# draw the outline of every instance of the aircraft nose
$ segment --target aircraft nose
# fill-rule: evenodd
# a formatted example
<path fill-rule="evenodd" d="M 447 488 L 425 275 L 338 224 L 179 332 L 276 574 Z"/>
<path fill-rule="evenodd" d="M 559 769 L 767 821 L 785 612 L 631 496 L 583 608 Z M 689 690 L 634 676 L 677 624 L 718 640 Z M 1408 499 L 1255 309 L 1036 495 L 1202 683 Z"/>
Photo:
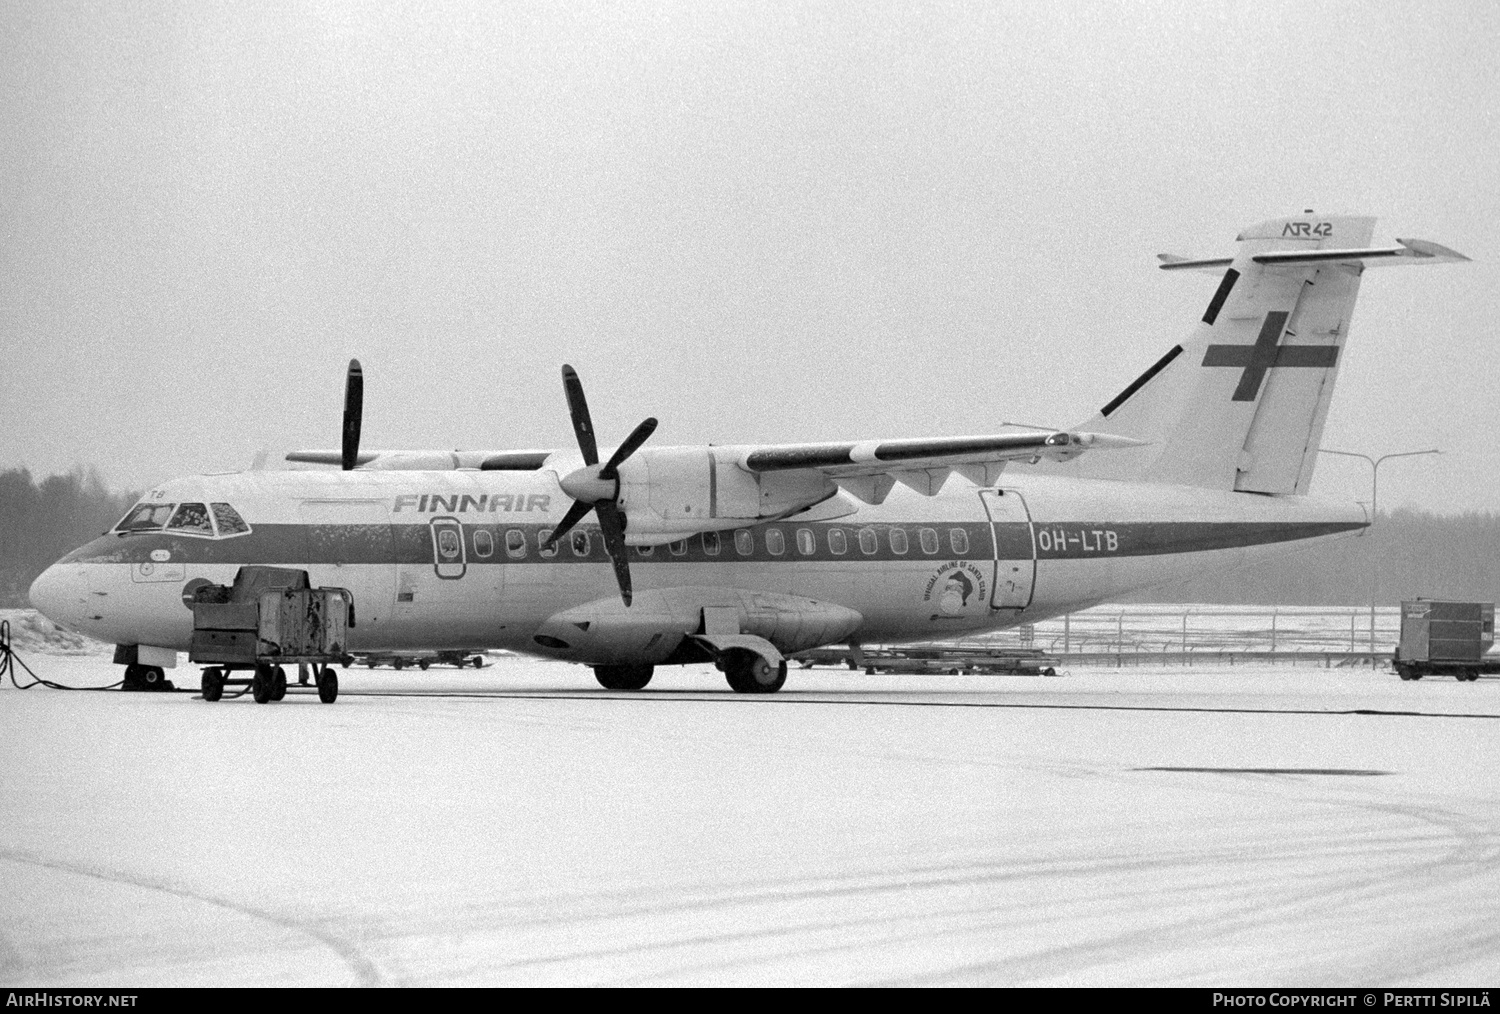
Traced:
<path fill-rule="evenodd" d="M 69 579 L 61 565 L 54 564 L 37 577 L 30 587 L 29 596 L 32 606 L 48 618 L 58 623 L 65 622 L 69 613 Z"/>

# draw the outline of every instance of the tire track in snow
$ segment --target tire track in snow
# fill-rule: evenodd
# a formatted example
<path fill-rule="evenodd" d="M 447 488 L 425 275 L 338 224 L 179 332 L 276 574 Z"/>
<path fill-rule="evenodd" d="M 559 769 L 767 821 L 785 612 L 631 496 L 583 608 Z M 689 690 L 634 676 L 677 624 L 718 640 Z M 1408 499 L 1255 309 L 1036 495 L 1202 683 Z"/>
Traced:
<path fill-rule="evenodd" d="M 160 878 L 138 876 L 90 865 L 41 858 L 25 852 L 0 848 L 0 860 L 21 864 L 166 894 L 218 908 L 309 937 L 331 950 L 354 974 L 361 986 L 377 986 L 383 984 L 383 977 L 374 962 L 348 941 L 312 923 L 291 918 L 266 909 L 193 890 Z"/>

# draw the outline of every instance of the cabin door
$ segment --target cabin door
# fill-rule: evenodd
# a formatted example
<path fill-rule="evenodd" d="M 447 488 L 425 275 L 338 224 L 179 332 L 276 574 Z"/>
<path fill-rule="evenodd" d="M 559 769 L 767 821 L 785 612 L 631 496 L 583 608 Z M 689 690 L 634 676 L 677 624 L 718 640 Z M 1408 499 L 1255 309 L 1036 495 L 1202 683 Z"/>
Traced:
<path fill-rule="evenodd" d="M 376 500 L 308 500 L 301 503 L 299 513 L 304 536 L 303 555 L 313 586 L 345 587 L 353 594 L 355 622 L 349 638 L 354 645 L 368 642 L 390 624 L 394 597 L 396 563 L 390 519 L 384 502 Z"/>
<path fill-rule="evenodd" d="M 1026 608 L 1031 602 L 1034 587 L 1036 568 L 1035 540 L 1029 511 L 1020 493 L 1014 490 L 985 490 L 979 492 L 989 517 L 994 547 L 995 565 L 991 604 L 991 608 L 1018 610 Z"/>

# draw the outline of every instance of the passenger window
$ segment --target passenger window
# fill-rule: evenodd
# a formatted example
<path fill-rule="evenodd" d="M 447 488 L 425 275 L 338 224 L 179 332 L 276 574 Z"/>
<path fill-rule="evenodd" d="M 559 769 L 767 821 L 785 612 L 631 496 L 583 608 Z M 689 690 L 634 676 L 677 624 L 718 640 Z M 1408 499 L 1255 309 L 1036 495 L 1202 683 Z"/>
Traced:
<path fill-rule="evenodd" d="M 785 551 L 785 538 L 783 532 L 778 528 L 768 528 L 765 533 L 766 547 L 770 555 L 782 555 Z"/>
<path fill-rule="evenodd" d="M 167 526 L 169 530 L 193 534 L 214 535 L 213 529 L 206 506 L 201 503 L 183 503 L 177 509 Z"/>
<path fill-rule="evenodd" d="M 960 556 L 968 553 L 969 549 L 969 542 L 966 530 L 959 528 L 950 529 L 950 545 L 953 553 Z"/>
<path fill-rule="evenodd" d="M 655 547 L 647 545 L 648 546 L 639 546 L 636 550 L 639 556 L 644 557 L 653 556 Z"/>
<path fill-rule="evenodd" d="M 560 545 L 554 545 L 549 548 L 546 544 L 550 538 L 552 533 L 552 529 L 543 529 L 538 532 L 537 537 L 540 557 L 548 558 L 552 558 L 556 556 L 560 549 Z M 524 557 L 524 539 L 521 553 Z"/>
<path fill-rule="evenodd" d="M 461 559 L 461 551 L 459 539 L 459 531 L 451 527 L 443 527 L 438 529 L 438 548 L 440 556 L 447 561 L 454 561 Z"/>
<path fill-rule="evenodd" d="M 742 529 L 736 531 L 734 535 L 735 546 L 738 553 L 743 556 L 749 556 L 753 554 L 754 550 L 754 543 L 753 534 L 748 530 Z"/>
<path fill-rule="evenodd" d="M 719 555 L 721 544 L 720 536 L 718 532 L 704 532 L 701 537 L 701 542 L 705 555 L 711 556 L 715 556 Z"/>
<path fill-rule="evenodd" d="M 876 553 L 878 549 L 878 537 L 873 529 L 866 528 L 859 531 L 858 537 L 861 551 L 867 555 L 872 555 Z"/>
<path fill-rule="evenodd" d="M 142 503 L 134 507 L 120 523 L 116 525 L 115 531 L 125 532 L 132 531 L 153 531 L 162 529 L 170 518 L 173 510 L 174 504 L 164 504 Z"/>
<path fill-rule="evenodd" d="M 673 556 L 682 556 L 686 554 L 687 548 L 687 543 L 685 539 L 675 541 L 669 544 L 668 548 Z"/>
<path fill-rule="evenodd" d="M 934 529 L 924 528 L 919 530 L 919 536 L 921 547 L 923 552 L 929 554 L 935 554 L 938 550 L 938 537 Z"/>
<path fill-rule="evenodd" d="M 830 552 L 836 555 L 842 555 L 846 553 L 848 548 L 846 535 L 843 529 L 837 528 L 831 528 L 828 533 L 828 540 Z"/>
<path fill-rule="evenodd" d="M 797 547 L 800 554 L 805 555 L 813 555 L 816 550 L 816 540 L 814 534 L 810 529 L 803 528 L 797 530 L 796 537 Z"/>
<path fill-rule="evenodd" d="M 474 531 L 473 538 L 474 550 L 477 557 L 489 558 L 493 553 L 494 547 L 492 535 L 486 530 Z M 524 537 L 521 543 L 524 547 Z"/>
<path fill-rule="evenodd" d="M 889 530 L 888 537 L 892 552 L 899 555 L 905 554 L 909 550 L 909 545 L 907 533 L 902 529 L 893 527 Z"/>
<path fill-rule="evenodd" d="M 591 540 L 588 533 L 580 531 L 575 531 L 571 537 L 571 548 L 574 556 L 579 557 L 587 557 L 591 549 Z"/>
<path fill-rule="evenodd" d="M 524 558 L 527 550 L 525 533 L 517 529 L 509 529 L 506 534 L 506 547 L 507 555 L 512 558 Z"/>
<path fill-rule="evenodd" d="M 224 537 L 246 533 L 250 530 L 237 511 L 230 504 L 217 502 L 210 505 L 220 536 Z"/>

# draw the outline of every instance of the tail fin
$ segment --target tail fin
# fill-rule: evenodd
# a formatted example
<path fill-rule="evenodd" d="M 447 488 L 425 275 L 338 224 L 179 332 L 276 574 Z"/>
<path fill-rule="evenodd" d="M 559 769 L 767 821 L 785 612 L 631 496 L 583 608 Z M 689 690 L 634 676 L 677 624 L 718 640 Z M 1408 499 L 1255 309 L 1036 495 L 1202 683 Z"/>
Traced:
<path fill-rule="evenodd" d="M 1268 221 L 1241 232 L 1234 258 L 1197 260 L 1162 254 L 1162 270 L 1201 270 L 1222 276 L 1198 326 L 1186 343 L 1175 347 L 1079 428 L 1149 441 L 1149 446 L 1109 455 L 1089 455 L 1048 470 L 1082 476 L 1178 484 L 1268 494 L 1305 494 L 1309 490 L 1325 421 L 1363 271 L 1379 265 L 1439 263 L 1468 260 L 1452 250 L 1421 240 L 1397 240 L 1399 247 L 1369 247 L 1375 219 L 1367 217 L 1307 215 Z"/>

